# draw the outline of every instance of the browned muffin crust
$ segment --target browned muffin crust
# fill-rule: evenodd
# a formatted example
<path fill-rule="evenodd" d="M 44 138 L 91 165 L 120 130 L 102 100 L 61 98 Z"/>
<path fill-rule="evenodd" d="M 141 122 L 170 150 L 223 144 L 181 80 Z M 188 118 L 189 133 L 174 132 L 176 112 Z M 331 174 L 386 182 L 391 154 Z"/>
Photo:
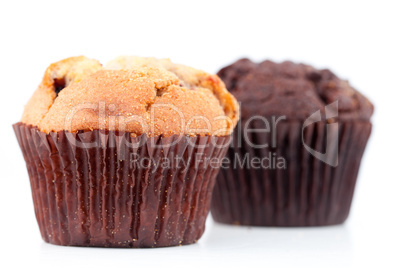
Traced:
<path fill-rule="evenodd" d="M 222 81 L 216 76 L 185 66 L 171 63 L 168 59 L 159 60 L 152 58 L 128 57 L 121 57 L 109 63 L 104 69 L 98 61 L 80 57 L 73 57 L 54 63 L 47 69 L 42 82 L 26 106 L 21 121 L 26 124 L 36 126 L 42 131 L 47 133 L 65 130 L 72 132 L 97 129 L 116 130 L 128 132 L 135 136 L 145 133 L 149 136 L 170 136 L 174 134 L 191 135 L 213 135 L 220 136 L 230 134 L 237 123 L 238 117 L 238 105 L 235 99 L 226 89 Z"/>
<path fill-rule="evenodd" d="M 102 68 L 102 66 L 98 61 L 81 56 L 77 57 L 71 57 L 52 64 L 48 67 L 38 88 L 25 106 L 21 121 L 30 125 L 38 126 L 49 110 L 57 96 L 57 92 L 59 92 L 63 86 L 68 87 L 73 82 L 78 82 L 93 73 Z"/>
<path fill-rule="evenodd" d="M 339 120 L 361 120 L 365 121 L 369 120 L 373 112 L 373 106 L 369 100 L 356 90 L 350 86 L 348 82 L 339 78 L 328 69 L 318 70 L 311 66 L 303 64 L 298 64 L 287 61 L 278 64 L 268 60 L 256 64 L 248 59 L 242 59 L 220 70 L 218 75 L 225 83 L 230 92 L 237 98 L 241 105 L 241 116 L 244 120 L 254 115 L 273 116 L 285 116 L 290 120 L 304 120 L 318 110 L 324 111 L 325 106 L 338 100 L 339 116 Z"/>

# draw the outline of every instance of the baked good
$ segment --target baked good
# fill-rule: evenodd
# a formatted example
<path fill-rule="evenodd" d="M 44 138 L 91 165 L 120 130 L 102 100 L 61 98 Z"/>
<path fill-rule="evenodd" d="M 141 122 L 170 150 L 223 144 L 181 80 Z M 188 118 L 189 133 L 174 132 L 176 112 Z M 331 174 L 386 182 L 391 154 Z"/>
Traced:
<path fill-rule="evenodd" d="M 230 164 L 221 168 L 214 191 L 211 211 L 215 220 L 222 223 L 267 226 L 314 226 L 339 224 L 345 221 L 349 212 L 360 163 L 372 126 L 370 120 L 374 107 L 367 98 L 350 86 L 348 82 L 339 78 L 329 70 L 320 70 L 308 65 L 289 62 L 277 63 L 267 60 L 257 64 L 247 59 L 242 59 L 218 71 L 218 75 L 225 83 L 230 92 L 238 99 L 241 109 L 241 118 L 237 128 L 234 132 L 234 146 L 229 149 L 228 154 Z"/>
<path fill-rule="evenodd" d="M 186 66 L 173 64 L 168 60 L 159 60 L 151 58 L 120 57 L 104 67 L 98 61 L 82 57 L 74 57 L 60 61 L 49 66 L 41 83 L 26 106 L 21 121 L 13 126 L 27 165 L 36 215 L 42 236 L 46 242 L 62 245 L 112 247 L 162 247 L 194 243 L 201 237 L 209 209 L 212 190 L 221 160 L 228 147 L 231 133 L 238 120 L 238 104 L 218 77 Z M 203 165 L 198 164 L 201 158 Z"/>

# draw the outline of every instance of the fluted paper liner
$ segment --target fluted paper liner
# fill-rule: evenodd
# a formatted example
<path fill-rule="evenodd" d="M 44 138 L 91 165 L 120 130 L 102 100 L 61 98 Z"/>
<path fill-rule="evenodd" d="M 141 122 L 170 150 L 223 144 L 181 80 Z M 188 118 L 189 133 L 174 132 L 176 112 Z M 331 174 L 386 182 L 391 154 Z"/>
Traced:
<path fill-rule="evenodd" d="M 255 149 L 248 145 L 244 139 L 239 139 L 240 143 L 235 143 L 238 139 L 236 128 L 233 139 L 235 142 L 234 146 L 229 148 L 227 155 L 231 162 L 230 168 L 221 168 L 213 194 L 211 209 L 214 220 L 220 223 L 262 226 L 318 226 L 339 224 L 344 222 L 348 216 L 352 200 L 361 159 L 371 131 L 371 122 L 339 122 L 339 166 L 333 167 L 314 157 L 305 148 L 302 143 L 302 130 L 303 122 L 281 122 L 278 126 L 277 133 L 277 148 Z M 286 161 L 286 169 L 274 168 L 242 168 L 233 169 L 236 154 L 242 158 L 247 153 L 251 156 L 266 157 L 275 153 L 276 157 L 282 156 Z M 326 152 L 326 123 L 318 123 L 305 129 L 304 138 L 305 144 L 321 152 Z M 254 144 L 271 143 L 271 133 L 254 133 L 250 139 Z"/>
<path fill-rule="evenodd" d="M 219 168 L 198 163 L 195 156 L 223 159 L 228 146 L 219 146 L 228 143 L 229 137 L 188 137 L 178 136 L 149 138 L 145 135 L 130 138 L 130 133 L 107 132 L 98 130 L 75 133 L 61 132 L 46 134 L 33 127 L 18 123 L 13 126 L 26 163 L 30 180 L 36 217 L 42 237 L 47 242 L 60 245 L 112 247 L 162 247 L 188 244 L 196 242 L 204 232 L 206 218 L 209 211 L 212 191 Z M 152 159 L 156 162 L 168 158 L 173 161 L 175 157 L 182 158 L 189 165 L 138 165 L 138 161 Z M 75 142 L 86 142 L 89 146 L 74 146 Z M 123 138 L 138 146 L 132 146 L 122 142 Z M 133 155 L 137 157 L 137 162 L 133 160 Z M 169 146 L 173 141 L 177 143 Z"/>

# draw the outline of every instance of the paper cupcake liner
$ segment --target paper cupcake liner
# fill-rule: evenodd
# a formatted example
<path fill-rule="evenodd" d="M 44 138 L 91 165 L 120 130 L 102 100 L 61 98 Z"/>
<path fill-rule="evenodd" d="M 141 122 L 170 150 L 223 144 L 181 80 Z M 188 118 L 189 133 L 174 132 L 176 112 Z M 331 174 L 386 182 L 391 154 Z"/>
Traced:
<path fill-rule="evenodd" d="M 129 133 L 108 132 L 96 130 L 74 134 L 62 131 L 55 133 L 46 134 L 35 128 L 18 123 L 13 126 L 28 169 L 36 217 L 42 237 L 47 242 L 59 245 L 108 247 L 162 247 L 188 244 L 196 242 L 204 232 L 206 218 L 209 211 L 213 186 L 219 169 L 214 166 L 200 163 L 200 159 L 206 163 L 209 158 L 221 160 L 226 153 L 230 137 L 190 137 L 178 136 L 149 138 L 145 135 L 131 138 Z M 165 159 L 170 159 L 171 163 L 177 159 L 183 159 L 175 164 L 160 164 Z M 85 146 L 75 146 L 81 142 L 86 142 Z M 125 139 L 132 144 L 121 142 Z M 168 145 L 175 140 L 176 144 Z"/>
<path fill-rule="evenodd" d="M 229 148 L 227 155 L 231 162 L 230 168 L 222 168 L 218 175 L 212 198 L 211 210 L 214 220 L 221 223 L 260 226 L 317 226 L 341 224 L 345 221 L 349 213 L 361 159 L 371 131 L 371 122 L 339 122 L 338 165 L 333 167 L 313 156 L 307 151 L 302 143 L 302 130 L 303 122 L 281 122 L 278 126 L 277 133 L 277 148 L 255 149 L 248 145 L 243 138 L 240 142 Z M 286 169 L 271 166 L 271 168 L 233 168 L 237 157 L 242 159 L 247 154 L 251 157 L 278 157 L 282 156 L 286 161 Z M 307 145 L 320 152 L 326 152 L 326 123 L 318 123 L 304 129 L 304 140 Z M 263 133 L 253 133 L 250 141 L 260 144 L 271 141 L 271 134 Z M 237 133 L 235 129 L 233 140 L 237 140 Z"/>

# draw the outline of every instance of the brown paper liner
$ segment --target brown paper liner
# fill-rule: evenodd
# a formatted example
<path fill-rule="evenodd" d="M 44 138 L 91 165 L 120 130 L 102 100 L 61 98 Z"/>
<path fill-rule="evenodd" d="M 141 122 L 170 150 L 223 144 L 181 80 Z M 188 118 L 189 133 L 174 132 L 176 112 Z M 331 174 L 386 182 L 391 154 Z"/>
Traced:
<path fill-rule="evenodd" d="M 227 155 L 231 162 L 230 168 L 222 168 L 218 175 L 212 198 L 211 210 L 214 220 L 221 223 L 260 226 L 319 226 L 340 224 L 344 222 L 348 216 L 352 200 L 360 163 L 363 153 L 371 131 L 371 122 L 339 122 L 339 163 L 337 167 L 333 167 L 312 156 L 305 148 L 302 143 L 301 133 L 303 122 L 281 122 L 277 129 L 277 148 L 255 149 L 246 144 L 245 139 L 240 139 L 240 143 L 236 143 L 238 131 L 234 131 L 234 145 L 229 148 Z M 233 162 L 236 154 L 242 157 L 247 153 L 251 156 L 266 157 L 274 153 L 278 156 L 283 156 L 286 161 L 286 169 L 271 168 L 249 169 L 233 169 Z M 305 143 L 321 152 L 326 152 L 326 123 L 317 123 L 303 130 Z M 271 141 L 271 133 L 254 133 L 250 139 L 255 143 L 261 144 Z"/>
<path fill-rule="evenodd" d="M 228 146 L 218 146 L 228 143 L 230 137 L 188 137 L 178 136 L 149 138 L 145 135 L 133 138 L 129 133 L 103 132 L 96 130 L 74 134 L 62 131 L 55 133 L 46 134 L 35 128 L 18 123 L 13 126 L 27 165 L 31 186 L 36 217 L 42 237 L 47 242 L 59 245 L 113 247 L 163 247 L 195 243 L 204 232 L 206 218 L 209 211 L 213 186 L 219 169 L 197 162 L 196 156 L 222 159 L 226 152 Z M 190 165 L 151 165 L 144 167 L 133 163 L 133 154 L 138 156 L 138 161 L 151 158 L 155 161 L 165 158 L 181 157 Z M 96 142 L 97 145 L 86 148 L 76 147 L 70 138 L 78 142 Z M 122 138 L 140 146 L 132 146 L 122 142 Z M 178 141 L 175 145 L 167 146 L 171 141 Z"/>

